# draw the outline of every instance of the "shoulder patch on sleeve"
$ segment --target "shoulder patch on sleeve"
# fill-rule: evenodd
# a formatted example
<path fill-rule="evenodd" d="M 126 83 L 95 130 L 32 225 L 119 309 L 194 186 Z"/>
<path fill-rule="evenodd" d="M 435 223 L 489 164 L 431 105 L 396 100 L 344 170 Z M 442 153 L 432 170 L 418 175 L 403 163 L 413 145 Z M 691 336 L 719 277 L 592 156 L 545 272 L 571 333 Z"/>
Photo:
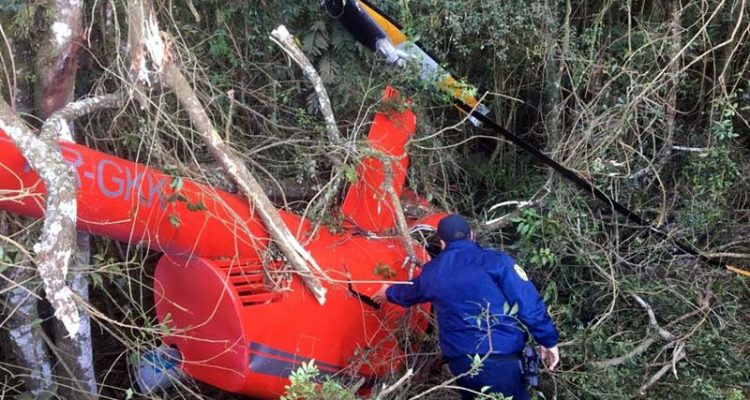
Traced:
<path fill-rule="evenodd" d="M 514 264 L 514 270 L 517 274 L 523 281 L 527 281 L 529 280 L 527 275 L 520 265 L 516 264 Z"/>

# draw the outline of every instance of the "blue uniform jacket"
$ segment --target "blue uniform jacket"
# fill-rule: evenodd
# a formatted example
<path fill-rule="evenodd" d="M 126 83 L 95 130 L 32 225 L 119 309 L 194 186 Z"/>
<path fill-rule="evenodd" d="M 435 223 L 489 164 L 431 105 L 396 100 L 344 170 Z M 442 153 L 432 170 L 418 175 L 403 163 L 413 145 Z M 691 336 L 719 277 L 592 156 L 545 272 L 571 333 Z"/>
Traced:
<path fill-rule="evenodd" d="M 412 285 L 392 285 L 386 292 L 389 301 L 405 307 L 424 302 L 432 302 L 438 321 L 440 346 L 444 356 L 449 358 L 472 354 L 484 355 L 491 350 L 495 354 L 516 354 L 523 348 L 527 337 L 524 325 L 538 343 L 548 348 L 557 345 L 559 336 L 536 289 L 520 267 L 516 268 L 514 259 L 502 252 L 483 248 L 471 240 L 451 241 L 440 254 L 424 266 L 421 274 L 412 280 Z"/>

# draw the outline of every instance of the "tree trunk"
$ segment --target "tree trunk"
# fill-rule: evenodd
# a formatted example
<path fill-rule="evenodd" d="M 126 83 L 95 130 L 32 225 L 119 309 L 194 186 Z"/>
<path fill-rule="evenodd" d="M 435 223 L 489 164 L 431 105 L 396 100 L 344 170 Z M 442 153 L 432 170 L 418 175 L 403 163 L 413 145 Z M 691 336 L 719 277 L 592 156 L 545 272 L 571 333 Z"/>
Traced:
<path fill-rule="evenodd" d="M 48 13 L 54 16 L 49 32 L 49 36 L 43 43 L 38 52 L 37 61 L 38 86 L 36 91 L 37 97 L 38 116 L 43 120 L 47 119 L 51 114 L 73 100 L 73 92 L 78 63 L 78 57 L 83 38 L 82 15 L 83 0 L 49 0 L 48 5 Z"/>
<path fill-rule="evenodd" d="M 61 398 L 70 399 L 97 399 L 97 386 L 93 361 L 93 354 L 90 317 L 80 305 L 79 312 L 81 316 L 81 323 L 78 335 L 73 339 L 68 336 L 64 326 L 59 321 L 55 321 L 54 328 L 54 333 L 57 349 L 58 363 L 56 373 L 59 385 L 57 392 Z M 71 268 L 71 273 L 68 282 L 71 288 L 84 303 L 89 301 L 89 283 L 84 272 L 85 268 L 89 265 L 91 253 L 90 246 L 90 234 L 78 231 L 77 238 L 77 257 Z"/>
<path fill-rule="evenodd" d="M 97 388 L 93 363 L 93 351 L 91 337 L 91 324 L 90 317 L 79 304 L 78 311 L 81 318 L 79 334 L 72 338 L 67 335 L 63 325 L 59 323 L 55 323 L 55 341 L 57 345 L 59 362 L 56 374 L 61 383 L 58 392 L 62 398 L 95 399 L 97 395 Z M 62 109 L 55 111 L 45 122 L 42 128 L 42 137 L 56 138 L 59 132 L 68 132 L 60 139 L 72 141 L 70 134 L 73 120 L 79 117 L 101 109 L 112 108 L 121 108 L 125 102 L 124 96 L 117 94 L 110 94 L 86 99 L 68 104 Z M 84 272 L 90 261 L 90 234 L 79 232 L 77 236 L 77 255 L 68 281 L 71 288 L 83 303 L 88 301 L 89 284 Z"/>
<path fill-rule="evenodd" d="M 72 123 L 62 118 L 49 117 L 73 100 L 78 62 L 78 55 L 82 45 L 83 36 L 82 13 L 83 0 L 49 0 L 48 5 L 48 12 L 54 16 L 49 31 L 49 35 L 43 43 L 37 56 L 37 65 L 38 79 L 36 91 L 39 118 L 47 120 L 41 134 L 56 142 L 60 137 L 73 142 Z M 71 337 L 63 325 L 57 320 L 54 326 L 54 338 L 57 348 L 58 361 L 56 373 L 60 384 L 58 394 L 64 398 L 90 399 L 96 397 L 97 390 L 93 365 L 93 353 L 90 328 L 90 317 L 79 304 L 77 310 L 80 316 L 79 335 Z M 72 271 L 67 281 L 74 293 L 83 301 L 88 301 L 88 282 L 82 270 L 88 264 L 90 253 L 89 234 L 79 233 L 76 239 L 77 246 L 76 255 L 72 263 Z"/>
<path fill-rule="evenodd" d="M 560 22 L 557 1 L 549 1 L 546 8 L 545 23 L 545 43 L 547 48 L 544 65 L 544 88 L 542 109 L 548 150 L 552 152 L 561 140 L 562 130 L 561 122 L 562 96 L 561 84 L 564 65 L 562 58 L 563 48 L 568 47 L 563 42 L 568 39 L 559 40 Z"/>
<path fill-rule="evenodd" d="M 9 333 L 7 345 L 10 352 L 16 360 L 18 366 L 26 377 L 24 381 L 26 391 L 36 398 L 49 398 L 53 392 L 52 367 L 43 338 L 37 306 L 37 298 L 33 286 L 28 284 L 34 274 L 27 261 L 16 266 L 4 277 L 4 281 L 9 283 L 4 312 L 7 318 L 4 327 Z M 7 235 L 9 231 L 7 218 L 1 218 L 0 223 L 0 235 Z M 0 256 L 0 261 L 8 262 L 11 260 L 3 260 L 4 256 Z"/>
<path fill-rule="evenodd" d="M 18 265 L 9 276 L 14 286 L 8 293 L 6 300 L 6 309 L 8 313 L 6 327 L 9 333 L 11 341 L 11 350 L 20 368 L 26 376 L 24 380 L 26 390 L 37 399 L 46 399 L 51 398 L 54 391 L 54 385 L 51 365 L 44 339 L 37 307 L 37 299 L 35 285 L 30 284 L 34 276 L 34 272 L 26 262 L 27 265 Z"/>

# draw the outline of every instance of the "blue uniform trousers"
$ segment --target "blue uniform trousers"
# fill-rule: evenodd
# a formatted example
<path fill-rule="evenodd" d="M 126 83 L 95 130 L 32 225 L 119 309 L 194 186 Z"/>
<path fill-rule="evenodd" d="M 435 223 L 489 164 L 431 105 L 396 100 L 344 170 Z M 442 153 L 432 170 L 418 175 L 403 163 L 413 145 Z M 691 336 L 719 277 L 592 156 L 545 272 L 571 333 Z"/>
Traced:
<path fill-rule="evenodd" d="M 491 386 L 489 393 L 501 393 L 505 396 L 512 396 L 513 400 L 529 400 L 529 394 L 525 378 L 523 376 L 520 358 L 514 356 L 490 355 L 482 364 L 481 372 L 474 376 L 465 376 L 456 381 L 459 386 L 479 392 L 483 386 Z M 453 374 L 457 376 L 471 370 L 471 358 L 467 356 L 462 356 L 448 359 L 449 366 Z M 462 400 L 474 399 L 477 395 L 467 391 L 461 391 Z"/>

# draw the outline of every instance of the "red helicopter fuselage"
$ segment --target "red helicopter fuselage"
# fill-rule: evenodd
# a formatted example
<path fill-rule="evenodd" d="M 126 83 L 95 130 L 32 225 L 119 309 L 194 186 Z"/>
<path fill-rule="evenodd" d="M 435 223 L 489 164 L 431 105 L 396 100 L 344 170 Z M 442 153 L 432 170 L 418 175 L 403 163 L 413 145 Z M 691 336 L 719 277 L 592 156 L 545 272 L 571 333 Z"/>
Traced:
<path fill-rule="evenodd" d="M 341 209 L 344 225 L 335 231 L 283 210 L 278 210 L 281 218 L 330 279 L 322 281 L 328 290 L 326 304 L 321 306 L 283 260 L 268 259 L 269 234 L 245 198 L 71 143 L 61 143 L 64 158 L 75 168 L 78 191 L 78 229 L 133 244 L 141 244 L 164 253 L 155 270 L 154 293 L 156 316 L 165 333 L 163 342 L 180 350 L 182 370 L 192 377 L 228 391 L 263 398 L 279 397 L 288 383 L 289 373 L 312 358 L 323 375 L 344 374 L 374 379 L 401 366 L 405 350 L 398 345 L 404 326 L 420 332 L 427 328 L 424 315 L 389 305 L 379 308 L 368 298 L 387 280 L 408 281 L 411 266 L 404 243 L 395 232 L 395 219 L 385 187 L 385 169 L 380 159 L 365 157 L 358 168 L 358 180 L 351 185 Z M 44 215 L 44 185 L 6 134 L 0 130 L 0 210 L 38 218 Z M 368 139 L 370 147 L 390 157 L 394 191 L 401 194 L 408 164 L 405 147 L 415 128 L 416 118 L 409 109 L 376 114 Z M 411 223 L 434 225 L 441 215 L 433 215 Z M 422 262 L 428 259 L 423 247 L 414 248 Z M 387 88 L 385 99 L 393 102 L 398 93 Z"/>

